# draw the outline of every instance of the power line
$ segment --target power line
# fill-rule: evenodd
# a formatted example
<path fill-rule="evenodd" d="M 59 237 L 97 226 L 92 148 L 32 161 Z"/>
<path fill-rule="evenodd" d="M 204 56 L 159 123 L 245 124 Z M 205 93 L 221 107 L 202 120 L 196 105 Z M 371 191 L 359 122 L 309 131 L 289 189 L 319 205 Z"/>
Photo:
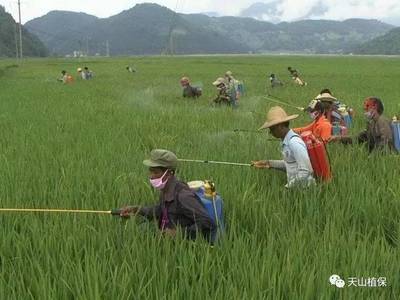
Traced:
<path fill-rule="evenodd" d="M 167 36 L 165 54 L 167 54 L 174 55 L 175 49 L 174 41 L 173 38 L 173 34 L 174 28 L 176 24 L 177 12 L 179 5 L 180 0 L 177 0 L 176 4 L 175 9 L 172 13 L 170 21 L 170 26 L 168 36 Z"/>

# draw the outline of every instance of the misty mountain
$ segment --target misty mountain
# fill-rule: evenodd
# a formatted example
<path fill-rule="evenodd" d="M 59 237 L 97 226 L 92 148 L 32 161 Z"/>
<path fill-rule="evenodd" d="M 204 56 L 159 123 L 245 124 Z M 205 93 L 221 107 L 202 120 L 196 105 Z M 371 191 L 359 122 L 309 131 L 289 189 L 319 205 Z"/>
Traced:
<path fill-rule="evenodd" d="M 167 51 L 177 54 L 206 53 L 262 53 L 274 51 L 282 52 L 329 53 L 345 53 L 364 43 L 388 32 L 393 26 L 375 20 L 353 19 L 344 21 L 308 20 L 293 22 L 282 22 L 278 24 L 241 17 L 212 17 L 202 14 L 177 14 L 167 8 L 154 4 L 139 4 L 114 16 L 103 19 L 80 13 L 53 11 L 42 17 L 33 20 L 27 23 L 26 27 L 43 41 L 53 54 L 65 55 L 70 54 L 75 50 L 80 50 L 84 52 L 106 54 L 106 41 L 108 41 L 111 55 L 152 54 L 160 54 Z"/>
<path fill-rule="evenodd" d="M 361 45 L 361 46 L 354 49 L 354 53 L 359 54 L 375 54 L 396 55 L 400 55 L 400 27 L 393 29 L 386 34 L 378 37 Z"/>
<path fill-rule="evenodd" d="M 306 20 L 294 22 L 284 22 L 276 24 L 256 20 L 252 18 L 224 17 L 216 18 L 212 18 L 202 15 L 181 15 L 187 20 L 195 24 L 215 31 L 225 36 L 228 36 L 237 41 L 246 44 L 254 52 L 260 53 L 273 51 L 286 52 L 329 53 L 344 53 L 365 42 L 388 32 L 388 31 L 394 27 L 376 20 L 352 19 L 341 21 L 315 20 Z"/>
<path fill-rule="evenodd" d="M 217 12 L 211 11 L 209 12 L 202 12 L 201 14 L 211 17 L 218 17 L 221 15 Z"/>
<path fill-rule="evenodd" d="M 15 21 L 12 16 L 5 11 L 4 7 L 0 6 L 0 57 L 16 57 L 16 42 L 15 38 L 16 28 L 17 25 Z M 48 53 L 46 48 L 42 42 L 35 36 L 29 32 L 23 27 L 22 30 L 23 54 L 25 56 L 46 56 Z"/>
<path fill-rule="evenodd" d="M 26 28 L 31 32 L 37 35 L 40 39 L 47 47 L 52 54 L 55 53 L 63 54 L 70 53 L 75 50 L 83 49 L 86 45 L 86 37 L 82 37 L 82 30 L 91 24 L 93 24 L 100 19 L 89 14 L 64 11 L 52 11 L 43 17 L 47 21 L 43 22 L 38 22 L 36 19 L 25 24 Z M 67 52 L 61 51 L 61 49 L 68 49 Z M 32 28 L 33 25 L 34 31 Z"/>
<path fill-rule="evenodd" d="M 26 25 L 29 30 L 38 35 L 53 53 L 62 55 L 69 54 L 76 50 L 81 50 L 85 52 L 89 48 L 89 54 L 99 53 L 105 54 L 107 41 L 108 41 L 111 55 L 152 54 L 159 54 L 168 49 L 177 54 L 198 53 L 235 53 L 246 52 L 250 50 L 247 46 L 232 39 L 223 36 L 214 31 L 195 25 L 181 16 L 166 8 L 155 4 L 139 4 L 112 17 L 101 19 L 91 16 L 84 17 L 80 14 L 69 12 L 56 11 L 30 21 Z M 56 22 L 60 19 L 68 19 L 68 22 Z"/>

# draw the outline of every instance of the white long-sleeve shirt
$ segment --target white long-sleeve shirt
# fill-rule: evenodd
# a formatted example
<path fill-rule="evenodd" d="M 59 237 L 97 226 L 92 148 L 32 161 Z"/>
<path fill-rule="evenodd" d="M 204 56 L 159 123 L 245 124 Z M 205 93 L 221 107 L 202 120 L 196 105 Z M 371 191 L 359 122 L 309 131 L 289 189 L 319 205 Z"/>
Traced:
<path fill-rule="evenodd" d="M 296 186 L 308 186 L 315 184 L 315 180 L 313 176 L 313 170 L 307 150 L 306 146 L 304 142 L 299 135 L 294 132 L 293 130 L 289 130 L 282 143 L 282 148 L 283 160 L 269 160 L 269 163 L 272 168 L 281 170 L 286 171 L 288 183 L 284 187 L 290 188 Z"/>

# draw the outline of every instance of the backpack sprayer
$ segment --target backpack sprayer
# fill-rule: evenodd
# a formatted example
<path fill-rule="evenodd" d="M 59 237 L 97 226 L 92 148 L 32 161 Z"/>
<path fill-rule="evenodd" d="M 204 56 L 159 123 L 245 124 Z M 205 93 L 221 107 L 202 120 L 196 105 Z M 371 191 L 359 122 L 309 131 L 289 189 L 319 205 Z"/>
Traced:
<path fill-rule="evenodd" d="M 223 200 L 216 190 L 214 182 L 207 180 L 199 180 L 193 181 L 187 183 L 190 188 L 194 192 L 201 202 L 210 217 L 215 223 L 217 227 L 217 231 L 212 234 L 212 241 L 214 242 L 223 234 L 224 230 L 223 204 Z"/>

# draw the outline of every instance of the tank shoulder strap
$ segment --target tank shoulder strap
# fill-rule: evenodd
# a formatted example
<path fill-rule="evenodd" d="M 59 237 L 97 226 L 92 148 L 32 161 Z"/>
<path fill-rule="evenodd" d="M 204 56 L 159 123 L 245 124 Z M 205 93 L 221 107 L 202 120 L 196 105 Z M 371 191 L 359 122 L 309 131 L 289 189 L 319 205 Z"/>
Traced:
<path fill-rule="evenodd" d="M 181 191 L 186 190 L 190 191 L 198 200 L 200 200 L 197 194 L 192 190 L 189 187 L 186 183 L 179 181 L 178 181 L 176 185 L 175 192 L 175 197 L 177 198 L 178 195 Z"/>
<path fill-rule="evenodd" d="M 295 137 L 300 137 L 298 138 L 302 139 L 300 135 L 296 133 L 292 136 L 291 136 L 289 140 L 291 140 Z"/>

